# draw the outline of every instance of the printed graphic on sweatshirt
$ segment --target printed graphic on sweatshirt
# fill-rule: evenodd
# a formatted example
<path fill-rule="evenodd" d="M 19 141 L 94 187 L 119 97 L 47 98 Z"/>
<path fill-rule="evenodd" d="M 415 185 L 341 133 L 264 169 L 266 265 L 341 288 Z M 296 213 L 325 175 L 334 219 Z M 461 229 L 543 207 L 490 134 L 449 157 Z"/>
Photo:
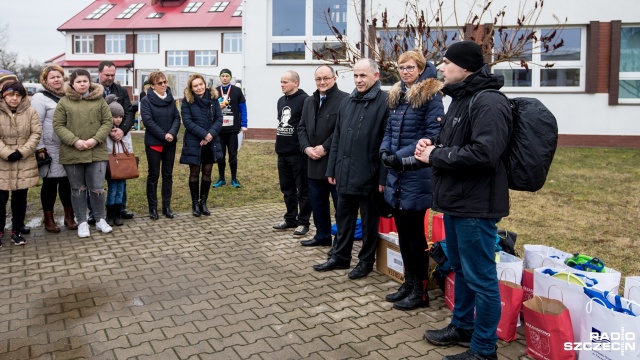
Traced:
<path fill-rule="evenodd" d="M 293 136 L 295 130 L 293 126 L 288 123 L 291 118 L 291 109 L 289 106 L 285 106 L 281 111 L 280 121 L 276 129 L 277 136 Z"/>
<path fill-rule="evenodd" d="M 230 101 L 228 98 L 228 92 L 226 97 L 220 97 L 218 100 L 221 105 L 225 106 L 225 107 L 221 109 L 221 111 L 223 115 L 223 126 L 233 126 L 234 122 L 234 116 L 233 112 L 231 108 Z"/>

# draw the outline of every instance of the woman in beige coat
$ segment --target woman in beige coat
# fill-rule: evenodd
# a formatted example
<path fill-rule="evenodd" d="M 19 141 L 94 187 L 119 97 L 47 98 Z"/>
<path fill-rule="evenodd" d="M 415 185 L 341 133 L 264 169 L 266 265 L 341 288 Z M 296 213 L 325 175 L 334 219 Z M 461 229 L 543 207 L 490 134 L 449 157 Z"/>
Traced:
<path fill-rule="evenodd" d="M 38 184 L 39 176 L 36 160 L 34 154 L 42 133 L 42 129 L 37 112 L 31 108 L 26 90 L 20 82 L 11 82 L 4 85 L 1 91 L 2 95 L 0 102 L 0 239 L 2 238 L 5 226 L 6 216 L 6 205 L 11 194 L 12 229 L 11 240 L 16 245 L 23 245 L 27 242 L 20 233 L 20 228 L 25 220 L 28 189 Z"/>

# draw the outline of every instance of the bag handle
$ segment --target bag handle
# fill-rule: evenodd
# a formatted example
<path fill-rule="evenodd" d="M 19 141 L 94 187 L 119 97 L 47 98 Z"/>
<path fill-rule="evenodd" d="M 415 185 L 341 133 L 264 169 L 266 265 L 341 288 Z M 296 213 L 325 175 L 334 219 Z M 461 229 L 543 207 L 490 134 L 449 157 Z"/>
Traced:
<path fill-rule="evenodd" d="M 508 281 L 508 279 L 506 279 L 506 276 L 503 280 L 503 276 L 507 270 L 509 270 L 513 273 L 514 279 L 513 283 L 516 283 L 517 277 L 517 275 L 514 269 L 510 268 L 503 268 L 501 272 L 499 278 L 500 281 Z"/>
<path fill-rule="evenodd" d="M 631 294 L 632 290 L 636 289 L 636 290 L 640 292 L 640 286 L 631 286 L 628 291 L 627 293 L 628 297 L 629 300 L 633 300 L 631 298 Z"/>
<path fill-rule="evenodd" d="M 574 275 L 574 276 L 582 278 L 586 280 L 591 281 L 591 285 L 585 281 L 585 286 L 587 287 L 591 287 L 598 284 L 597 280 L 593 278 L 590 278 L 582 274 L 577 274 L 569 272 L 565 272 L 568 274 Z M 548 275 L 553 276 L 559 273 L 555 271 L 547 268 L 542 271 L 542 273 Z M 567 283 L 569 283 L 568 279 L 567 278 Z"/>
<path fill-rule="evenodd" d="M 117 152 L 116 149 L 119 143 L 123 150 L 122 152 L 128 156 L 130 155 L 129 151 L 128 150 L 122 141 L 123 140 L 119 140 L 115 142 L 112 148 L 112 155 L 115 156 Z"/>
<path fill-rule="evenodd" d="M 547 298 L 554 299 L 550 296 L 551 288 L 555 287 L 559 289 L 561 296 L 561 300 L 560 300 L 564 305 L 564 300 L 563 293 L 562 289 L 556 285 L 550 285 L 548 289 Z"/>

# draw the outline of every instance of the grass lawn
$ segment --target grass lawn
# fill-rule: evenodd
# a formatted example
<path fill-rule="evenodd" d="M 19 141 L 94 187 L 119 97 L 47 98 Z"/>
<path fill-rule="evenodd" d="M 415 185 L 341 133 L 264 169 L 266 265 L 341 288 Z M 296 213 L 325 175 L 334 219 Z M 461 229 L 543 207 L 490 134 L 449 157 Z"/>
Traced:
<path fill-rule="evenodd" d="M 640 150 L 597 148 L 558 148 L 546 185 L 540 191 L 533 193 L 511 191 L 511 214 L 501 222 L 499 226 L 518 233 L 517 249 L 523 257 L 523 244 L 542 244 L 555 247 L 570 253 L 578 252 L 601 258 L 607 266 L 622 272 L 623 276 L 640 275 L 640 262 L 637 257 L 640 252 Z M 230 208 L 257 203 L 283 202 L 279 189 L 274 144 L 268 141 L 245 141 L 239 154 L 238 177 L 243 187 L 237 190 L 229 185 L 210 191 L 209 206 Z M 147 166 L 142 133 L 133 133 L 134 151 L 140 158 L 141 178 L 127 181 L 128 207 L 139 216 L 145 216 L 148 212 L 146 197 L 146 170 Z M 188 166 L 179 164 L 181 142 L 180 140 L 175 163 L 172 209 L 177 212 L 190 212 L 190 197 L 188 187 Z M 39 198 L 40 188 L 29 190 L 29 202 L 27 218 L 42 216 Z M 215 165 L 212 176 L 214 183 L 217 178 L 217 168 Z M 226 180 L 230 180 L 228 165 Z M 56 215 L 61 215 L 61 210 L 56 209 Z"/>

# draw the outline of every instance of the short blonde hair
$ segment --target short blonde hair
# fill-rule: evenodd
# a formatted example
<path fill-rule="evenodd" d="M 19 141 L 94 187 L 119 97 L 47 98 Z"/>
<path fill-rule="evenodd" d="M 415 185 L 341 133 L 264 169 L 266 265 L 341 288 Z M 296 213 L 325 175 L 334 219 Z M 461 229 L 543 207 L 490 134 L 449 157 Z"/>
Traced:
<path fill-rule="evenodd" d="M 62 76 L 64 79 L 65 75 L 64 69 L 61 66 L 57 65 L 49 65 L 44 68 L 40 76 L 39 82 L 43 85 L 45 85 L 47 79 L 50 72 L 55 71 L 59 72 Z"/>
<path fill-rule="evenodd" d="M 151 72 L 148 77 L 147 80 L 151 85 L 156 85 L 157 81 L 158 81 L 162 79 L 168 80 L 167 79 L 166 75 L 162 72 L 161 71 L 157 71 L 155 72 Z"/>
<path fill-rule="evenodd" d="M 400 55 L 398 59 L 398 64 L 401 64 L 406 62 L 410 60 L 414 60 L 419 70 L 422 71 L 425 69 L 426 65 L 426 60 L 424 56 L 421 51 L 416 49 L 417 50 L 413 50 L 405 52 Z"/>

